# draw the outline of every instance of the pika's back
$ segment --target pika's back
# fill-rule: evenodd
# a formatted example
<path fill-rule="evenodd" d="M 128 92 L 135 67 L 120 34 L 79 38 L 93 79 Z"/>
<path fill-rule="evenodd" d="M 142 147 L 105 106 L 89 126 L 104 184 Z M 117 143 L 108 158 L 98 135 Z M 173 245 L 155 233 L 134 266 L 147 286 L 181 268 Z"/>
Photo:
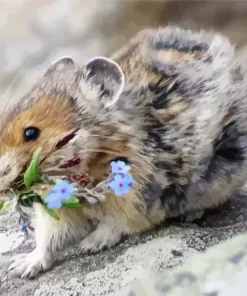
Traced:
<path fill-rule="evenodd" d="M 161 124 L 165 125 L 170 134 L 172 140 L 179 138 L 186 140 L 187 136 L 193 134 L 194 139 L 193 146 L 197 142 L 196 138 L 202 138 L 202 133 L 206 137 L 211 132 L 210 127 L 217 134 L 218 130 L 213 125 L 219 126 L 219 119 L 227 116 L 228 111 L 231 100 L 228 96 L 225 100 L 224 94 L 231 83 L 230 73 L 235 53 L 235 48 L 225 36 L 204 31 L 196 32 L 175 27 L 168 27 L 161 29 L 150 29 L 139 32 L 130 42 L 110 57 L 119 64 L 125 76 L 125 91 L 128 95 L 128 99 L 123 103 L 138 106 L 141 102 L 148 107 L 148 112 Z"/>
<path fill-rule="evenodd" d="M 111 56 L 121 67 L 127 79 L 127 83 L 132 87 L 137 84 L 141 86 L 147 86 L 152 80 L 156 80 L 161 76 L 172 77 L 194 69 L 203 71 L 209 66 L 213 64 L 215 69 L 219 71 L 223 69 L 234 55 L 234 48 L 227 38 L 221 35 L 204 31 L 196 32 L 182 29 L 178 27 L 169 27 L 158 29 L 147 29 L 140 32 L 135 36 L 123 47 Z"/>
<path fill-rule="evenodd" d="M 235 60 L 236 55 L 234 47 L 227 38 L 219 34 L 202 31 L 196 32 L 175 27 L 168 27 L 163 29 L 153 30 L 145 30 L 139 33 L 125 46 L 111 57 L 121 66 L 126 78 L 126 91 L 132 92 L 138 89 L 141 95 L 132 97 L 133 102 L 143 100 L 148 107 L 145 122 L 149 123 L 148 133 L 150 146 L 155 147 L 153 152 L 157 160 L 156 165 L 157 171 L 153 173 L 153 188 L 160 188 L 160 197 L 171 216 L 185 211 L 190 208 L 201 208 L 208 207 L 222 202 L 238 188 L 242 186 L 247 178 L 247 172 L 243 167 L 247 160 L 245 151 L 247 132 L 242 122 L 247 122 L 246 98 L 243 94 L 240 99 L 232 89 L 244 88 L 244 81 L 235 83 L 233 78 L 236 73 Z M 150 196 L 152 189 L 147 191 L 146 196 Z M 183 206 L 178 205 L 180 201 L 184 202 Z M 195 198 L 191 203 L 190 198 Z M 175 208 L 173 214 L 171 208 Z M 162 185 L 166 184 L 166 189 Z M 244 72 L 243 77 L 247 76 Z"/>

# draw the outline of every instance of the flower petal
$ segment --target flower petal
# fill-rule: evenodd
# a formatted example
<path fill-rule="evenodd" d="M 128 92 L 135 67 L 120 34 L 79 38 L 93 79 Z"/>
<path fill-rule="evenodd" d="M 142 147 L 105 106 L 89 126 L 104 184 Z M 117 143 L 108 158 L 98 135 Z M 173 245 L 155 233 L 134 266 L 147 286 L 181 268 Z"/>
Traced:
<path fill-rule="evenodd" d="M 57 199 L 63 200 L 69 200 L 71 197 L 74 191 L 74 185 L 70 184 L 67 180 L 63 180 L 56 184 L 55 184 L 50 192 L 52 195 L 57 197 Z"/>
<path fill-rule="evenodd" d="M 48 208 L 50 209 L 57 208 L 61 208 L 62 204 L 61 200 L 57 199 L 53 201 L 49 201 L 47 205 Z"/>
<path fill-rule="evenodd" d="M 111 162 L 111 168 L 113 169 L 111 169 L 113 173 L 125 173 L 130 170 L 130 166 L 128 165 L 123 161 L 122 161 L 118 160 L 120 161 L 114 162 L 115 161 Z"/>
<path fill-rule="evenodd" d="M 114 192 L 116 196 L 121 196 L 122 194 L 122 192 L 121 187 L 116 187 L 118 188 L 115 188 Z"/>
<path fill-rule="evenodd" d="M 21 226 L 21 230 L 22 232 L 26 232 L 27 231 L 27 227 L 26 223 L 22 223 Z"/>

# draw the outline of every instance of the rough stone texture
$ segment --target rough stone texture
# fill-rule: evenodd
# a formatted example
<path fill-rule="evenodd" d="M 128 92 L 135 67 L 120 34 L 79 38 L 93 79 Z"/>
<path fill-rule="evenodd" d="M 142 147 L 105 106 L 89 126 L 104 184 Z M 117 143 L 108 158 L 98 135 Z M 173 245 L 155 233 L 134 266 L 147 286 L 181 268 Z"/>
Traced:
<path fill-rule="evenodd" d="M 60 1 L 48 0 L 21 0 L 15 1 L 1 0 L 0 21 L 0 88 L 2 108 L 8 107 L 23 95 L 40 75 L 50 62 L 64 55 L 72 56 L 81 63 L 96 55 L 108 55 L 120 46 L 135 33 L 142 28 L 151 26 L 155 27 L 167 24 L 179 24 L 192 29 L 211 28 L 226 34 L 238 46 L 246 45 L 247 3 L 243 1 L 152 1 L 135 0 L 131 1 L 69 0 Z M 245 194 L 234 196 L 232 201 L 214 211 L 208 212 L 204 218 L 196 224 L 182 225 L 175 221 L 170 221 L 145 234 L 127 239 L 115 248 L 93 255 L 79 255 L 76 246 L 61 254 L 56 266 L 33 281 L 9 280 L 6 273 L 6 268 L 12 253 L 29 251 L 35 246 L 32 237 L 20 245 L 23 239 L 18 232 L 17 218 L 12 210 L 0 217 L 0 295 L 33 295 L 37 296 L 52 295 L 113 295 L 123 288 L 135 278 L 151 276 L 153 272 L 164 271 L 169 280 L 172 276 L 167 270 L 184 262 L 187 258 L 246 230 L 247 215 Z M 229 267 L 232 278 L 241 280 L 245 273 Z M 152 289 L 152 276 L 149 281 L 145 277 L 146 289 Z M 208 290 L 203 296 L 212 296 L 221 295 Z M 8 243 L 14 240 L 15 244 L 10 253 Z M 208 280 L 211 284 L 214 280 L 214 273 Z M 146 291 L 147 295 L 154 295 L 152 290 Z M 186 294 L 193 296 L 192 292 L 186 290 Z M 135 295 L 145 295 L 143 291 Z M 171 295 L 180 295 L 178 291 Z M 188 262 L 185 268 L 190 268 Z M 231 291 L 228 284 L 227 290 Z"/>
<path fill-rule="evenodd" d="M 8 279 L 5 271 L 9 260 L 13 253 L 28 251 L 34 246 L 32 238 L 26 241 L 12 252 L 6 252 L 0 255 L 0 287 L 1 295 L 33 295 L 37 296 L 52 295 L 98 295 L 112 295 L 123 288 L 130 282 L 136 279 L 152 275 L 152 272 L 163 271 L 175 266 L 180 265 L 189 257 L 234 236 L 236 234 L 246 231 L 247 223 L 246 199 L 244 193 L 235 197 L 228 203 L 214 211 L 208 212 L 202 220 L 196 224 L 188 225 L 179 224 L 176 220 L 169 221 L 149 232 L 138 236 L 126 239 L 116 247 L 106 251 L 93 255 L 82 255 L 78 254 L 76 246 L 72 247 L 59 257 L 56 265 L 49 271 L 41 275 L 37 279 L 30 281 L 25 281 L 17 279 L 13 280 Z M 15 217 L 11 211 L 0 217 L 1 233 L 8 235 L 17 233 L 18 227 Z M 138 293 L 137 295 L 146 295 Z"/>
<path fill-rule="evenodd" d="M 155 273 L 151 276 L 135 280 L 125 287 L 122 291 L 119 291 L 113 295 L 120 296 L 150 295 L 155 296 L 164 295 L 168 296 L 183 295 L 186 290 L 186 295 L 195 296 L 228 296 L 235 295 L 242 296 L 246 295 L 246 291 L 247 285 L 246 281 L 247 271 L 247 235 L 245 234 L 233 238 L 225 242 L 211 248 L 203 254 L 198 255 L 191 258 L 181 267 L 174 268 L 173 270 L 162 273 Z"/>

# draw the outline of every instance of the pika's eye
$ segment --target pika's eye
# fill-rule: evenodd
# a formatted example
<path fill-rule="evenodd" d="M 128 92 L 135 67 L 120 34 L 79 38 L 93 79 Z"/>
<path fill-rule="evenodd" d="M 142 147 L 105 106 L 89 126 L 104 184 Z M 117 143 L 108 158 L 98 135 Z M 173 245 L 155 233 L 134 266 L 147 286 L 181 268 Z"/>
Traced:
<path fill-rule="evenodd" d="M 32 127 L 28 127 L 24 129 L 24 132 L 23 137 L 25 142 L 32 141 L 36 140 L 39 136 L 40 134 L 40 130 L 36 127 L 30 126 Z"/>

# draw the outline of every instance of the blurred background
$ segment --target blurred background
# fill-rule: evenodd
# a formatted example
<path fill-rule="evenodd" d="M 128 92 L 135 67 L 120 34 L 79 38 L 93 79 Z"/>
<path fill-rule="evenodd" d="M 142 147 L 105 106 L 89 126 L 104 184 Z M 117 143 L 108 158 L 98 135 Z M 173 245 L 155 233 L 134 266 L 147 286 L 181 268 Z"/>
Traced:
<path fill-rule="evenodd" d="M 171 24 L 177 24 L 185 28 L 200 29 L 212 29 L 227 35 L 239 47 L 247 44 L 247 2 L 234 0 L 220 1 L 173 1 L 166 0 L 160 1 L 148 0 L 144 1 L 136 0 L 56 0 L 0 0 L 0 93 L 3 107 L 6 101 L 16 101 L 12 98 L 20 98 L 33 84 L 51 62 L 60 57 L 66 55 L 72 56 L 81 63 L 96 55 L 109 55 L 121 46 L 133 35 L 142 28 L 164 26 Z"/>

